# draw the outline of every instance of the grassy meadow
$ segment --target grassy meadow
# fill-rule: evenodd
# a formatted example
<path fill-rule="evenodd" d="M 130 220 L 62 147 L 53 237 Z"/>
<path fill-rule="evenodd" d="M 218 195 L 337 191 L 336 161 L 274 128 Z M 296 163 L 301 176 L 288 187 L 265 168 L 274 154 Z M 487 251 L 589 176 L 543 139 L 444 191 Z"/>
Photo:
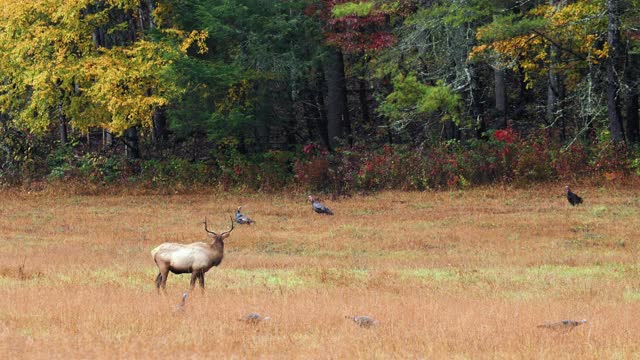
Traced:
<path fill-rule="evenodd" d="M 640 266 L 638 259 L 640 232 L 640 198 L 635 188 L 575 187 L 586 203 L 574 209 L 567 204 L 561 184 L 524 189 L 496 187 L 450 192 L 389 192 L 324 201 L 337 214 L 331 217 L 314 214 L 305 194 L 253 195 L 215 193 L 166 196 L 84 196 L 18 192 L 0 193 L 0 358 L 213 358 L 435 358 L 640 358 Z M 211 229 L 222 231 L 229 229 L 230 216 L 238 205 L 258 223 L 253 226 L 237 226 L 225 243 L 225 257 L 220 266 L 207 272 L 205 293 L 198 288 L 188 296 L 184 313 L 172 311 L 189 284 L 189 275 L 169 275 L 166 295 L 157 294 L 154 281 L 157 271 L 149 251 L 162 242 L 188 243 L 207 239 L 201 223 L 206 215 Z M 535 326 L 565 319 L 588 319 L 588 323 L 568 332 L 557 332 Z M 346 319 L 344 315 L 368 315 L 378 320 L 376 328 L 363 329 Z M 272 317 L 270 321 L 253 326 L 237 320 L 251 311 Z"/>

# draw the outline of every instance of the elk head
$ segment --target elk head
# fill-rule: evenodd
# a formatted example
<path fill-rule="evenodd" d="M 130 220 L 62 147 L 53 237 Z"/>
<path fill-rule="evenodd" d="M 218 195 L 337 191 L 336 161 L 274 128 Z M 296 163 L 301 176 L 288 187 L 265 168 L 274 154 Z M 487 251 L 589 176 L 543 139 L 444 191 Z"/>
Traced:
<path fill-rule="evenodd" d="M 228 237 L 234 228 L 234 222 L 232 217 L 230 217 L 231 223 L 231 228 L 227 231 L 223 232 L 219 234 L 215 232 L 208 229 L 206 216 L 204 222 L 204 227 L 206 232 L 212 235 L 214 242 L 223 242 L 224 239 Z"/>

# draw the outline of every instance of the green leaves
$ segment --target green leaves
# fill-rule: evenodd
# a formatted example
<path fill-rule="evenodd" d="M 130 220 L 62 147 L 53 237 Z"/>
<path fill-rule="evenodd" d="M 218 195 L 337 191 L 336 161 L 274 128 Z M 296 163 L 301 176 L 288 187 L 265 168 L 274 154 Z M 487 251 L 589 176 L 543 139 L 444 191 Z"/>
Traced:
<path fill-rule="evenodd" d="M 394 91 L 390 93 L 382 103 L 379 110 L 382 114 L 395 121 L 395 125 L 400 128 L 406 125 L 410 122 L 434 116 L 440 120 L 448 120 L 459 121 L 459 108 L 461 99 L 460 95 L 455 93 L 451 88 L 440 81 L 431 86 L 420 83 L 414 74 L 405 75 L 397 75 L 393 80 Z"/>
<path fill-rule="evenodd" d="M 345 2 L 347 3 L 337 4 L 332 8 L 332 14 L 334 17 L 355 16 L 362 16 L 360 17 L 368 16 L 374 8 L 374 2 Z"/>
<path fill-rule="evenodd" d="M 435 86 L 427 86 L 425 87 L 423 96 L 419 99 L 417 109 L 419 113 L 433 113 L 440 112 L 442 116 L 441 120 L 452 120 L 457 123 L 458 121 L 458 114 L 461 97 L 459 94 L 453 92 L 449 86 L 445 85 L 443 81 L 438 81 Z"/>
<path fill-rule="evenodd" d="M 529 34 L 536 31 L 542 31 L 548 24 L 548 19 L 535 17 L 533 18 L 525 18 L 512 14 L 494 17 L 493 22 L 485 26 L 480 28 L 477 35 L 478 39 L 484 42 L 502 41 L 516 37 Z"/>
<path fill-rule="evenodd" d="M 208 32 L 206 43 L 209 49 L 208 53 L 197 53 L 195 45 L 187 50 L 188 57 L 179 59 L 172 65 L 176 81 L 185 91 L 167 111 L 171 127 L 180 139 L 195 136 L 206 136 L 212 140 L 227 136 L 250 140 L 259 131 L 264 131 L 270 124 L 288 121 L 281 114 L 287 112 L 290 98 L 297 96 L 305 77 L 309 76 L 309 68 L 317 55 L 320 41 L 319 31 L 312 19 L 303 13 L 307 1 L 247 0 L 192 0 L 173 2 L 175 29 L 186 33 L 202 29 Z"/>

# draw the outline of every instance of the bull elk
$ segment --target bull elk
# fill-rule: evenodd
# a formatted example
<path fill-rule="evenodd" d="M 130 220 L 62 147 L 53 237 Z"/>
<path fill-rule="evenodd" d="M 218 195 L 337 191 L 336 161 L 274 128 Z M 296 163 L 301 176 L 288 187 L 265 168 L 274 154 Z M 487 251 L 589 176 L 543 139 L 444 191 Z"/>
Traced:
<path fill-rule="evenodd" d="M 177 274 L 191 273 L 191 291 L 195 286 L 196 280 L 199 280 L 200 287 L 204 290 L 205 285 L 204 276 L 209 269 L 220 264 L 223 258 L 224 252 L 224 239 L 229 236 L 234 227 L 233 219 L 231 219 L 231 228 L 227 231 L 218 234 L 208 229 L 206 217 L 204 223 L 205 231 L 211 235 L 212 239 L 211 243 L 201 242 L 197 242 L 190 244 L 168 243 L 163 243 L 150 252 L 159 270 L 156 280 L 156 286 L 158 290 L 161 288 L 165 290 L 169 272 Z"/>

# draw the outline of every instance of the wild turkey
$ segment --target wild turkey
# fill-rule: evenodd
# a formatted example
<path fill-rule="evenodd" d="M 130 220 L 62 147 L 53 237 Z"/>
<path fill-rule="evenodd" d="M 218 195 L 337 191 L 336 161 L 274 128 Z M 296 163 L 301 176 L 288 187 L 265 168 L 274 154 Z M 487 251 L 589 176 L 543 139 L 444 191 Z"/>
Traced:
<path fill-rule="evenodd" d="M 555 330 L 564 330 L 569 331 L 580 325 L 587 323 L 587 319 L 584 319 L 579 321 L 575 320 L 563 320 L 558 322 L 539 325 L 537 327 L 541 328 L 545 328 Z"/>
<path fill-rule="evenodd" d="M 569 202 L 572 206 L 578 205 L 582 203 L 583 203 L 583 201 L 581 197 L 576 194 L 572 192 L 569 186 L 566 186 L 567 196 L 567 198 Z"/>
<path fill-rule="evenodd" d="M 242 207 L 243 206 L 239 206 L 236 212 L 235 219 L 238 224 L 251 224 L 256 222 L 254 221 L 245 215 L 240 212 Z"/>
<path fill-rule="evenodd" d="M 238 320 L 251 324 L 257 324 L 263 321 L 268 321 L 272 318 L 268 317 L 264 317 L 257 313 L 250 313 Z"/>
<path fill-rule="evenodd" d="M 359 326 L 365 328 L 369 328 L 374 326 L 377 325 L 377 321 L 372 318 L 368 316 L 344 316 L 347 318 L 353 321 Z"/>
<path fill-rule="evenodd" d="M 311 201 L 313 209 L 316 213 L 320 214 L 333 215 L 333 212 L 327 207 L 322 203 L 316 199 L 311 195 L 310 194 L 308 198 L 310 202 Z"/>
<path fill-rule="evenodd" d="M 183 312 L 185 308 L 186 299 L 188 295 L 187 292 L 184 292 L 182 296 L 182 299 L 180 303 L 175 306 L 174 312 Z"/>

